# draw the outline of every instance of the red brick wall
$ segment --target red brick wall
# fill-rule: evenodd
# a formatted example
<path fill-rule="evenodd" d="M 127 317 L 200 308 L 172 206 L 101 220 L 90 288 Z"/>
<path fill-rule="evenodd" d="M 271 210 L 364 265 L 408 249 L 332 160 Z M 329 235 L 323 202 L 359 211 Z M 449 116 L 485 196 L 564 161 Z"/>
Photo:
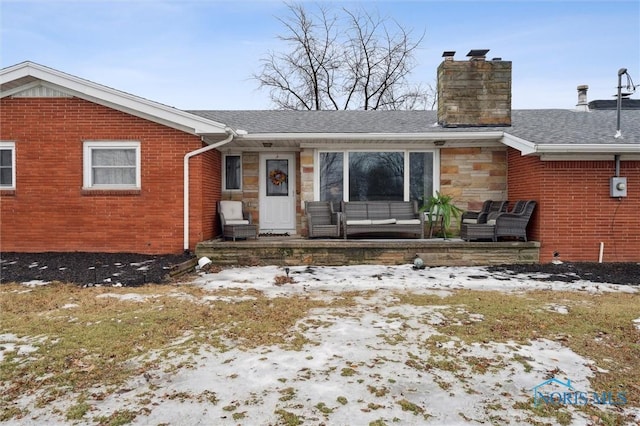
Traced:
<path fill-rule="evenodd" d="M 609 180 L 615 173 L 615 161 L 542 161 L 537 157 L 522 157 L 517 150 L 509 149 L 508 184 L 509 200 L 524 199 L 535 199 L 538 203 L 529 231 L 529 238 L 541 242 L 540 261 L 544 263 L 553 261 L 553 253 L 558 252 L 562 261 L 598 261 L 600 242 L 604 243 L 604 262 L 640 262 L 640 165 L 640 161 L 622 161 L 620 175 L 628 178 L 628 196 L 621 199 L 609 197 Z"/>
<path fill-rule="evenodd" d="M 77 98 L 3 98 L 0 104 L 0 140 L 16 141 L 16 191 L 3 191 L 0 201 L 0 250 L 25 252 L 68 251 L 134 252 L 151 254 L 178 253 L 183 250 L 183 158 L 185 153 L 203 146 L 200 138 L 168 127 Z M 141 142 L 141 191 L 83 191 L 83 140 L 133 140 Z M 219 151 L 191 158 L 191 220 L 190 245 L 192 249 L 197 241 L 212 237 L 216 231 L 212 225 L 213 202 L 220 193 Z"/>

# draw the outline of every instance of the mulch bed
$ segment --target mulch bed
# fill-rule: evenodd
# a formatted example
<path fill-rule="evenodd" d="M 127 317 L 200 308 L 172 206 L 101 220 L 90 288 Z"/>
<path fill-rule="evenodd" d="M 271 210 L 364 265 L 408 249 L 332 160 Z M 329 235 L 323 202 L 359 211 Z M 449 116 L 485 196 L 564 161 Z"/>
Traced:
<path fill-rule="evenodd" d="M 36 253 L 8 253 L 0 253 L 0 283 L 40 281 L 50 282 L 55 281 L 65 282 L 88 286 L 97 285 L 110 285 L 135 286 L 147 283 L 162 283 L 169 281 L 169 272 L 176 266 L 194 258 L 189 255 L 149 255 L 126 253 L 85 253 L 81 252 L 61 253 L 56 252 Z"/>
<path fill-rule="evenodd" d="M 582 262 L 578 263 L 562 263 L 556 264 L 552 263 L 542 264 L 519 264 L 488 267 L 488 271 L 497 271 L 515 274 L 525 274 L 530 276 L 530 278 L 541 281 L 551 281 L 574 282 L 579 280 L 583 280 L 598 283 L 606 283 L 628 285 L 640 285 L 640 263 L 607 263 Z"/>
<path fill-rule="evenodd" d="M 196 259 L 190 255 L 147 255 L 127 253 L 85 253 L 79 252 L 65 253 L 50 252 L 46 253 L 0 253 L 0 283 L 40 281 L 49 282 L 57 281 L 72 283 L 85 286 L 101 285 L 134 286 L 150 283 L 162 283 L 170 281 L 169 273 L 179 265 Z M 523 274 L 540 281 L 558 281 L 571 282 L 582 280 L 598 283 L 607 283 L 629 285 L 640 285 L 640 263 L 565 263 L 557 264 L 524 264 L 493 266 L 487 268 L 489 272 L 498 272 L 516 275 Z"/>

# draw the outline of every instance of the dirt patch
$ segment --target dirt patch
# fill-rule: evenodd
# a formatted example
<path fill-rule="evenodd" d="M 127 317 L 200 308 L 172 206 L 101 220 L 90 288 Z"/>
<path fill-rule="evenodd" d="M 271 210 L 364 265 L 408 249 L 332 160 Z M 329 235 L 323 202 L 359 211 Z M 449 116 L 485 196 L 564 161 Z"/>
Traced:
<path fill-rule="evenodd" d="M 149 255 L 126 253 L 84 253 L 80 252 L 62 253 L 55 252 L 35 253 L 8 253 L 0 253 L 0 283 L 38 281 L 51 282 L 56 281 L 72 283 L 83 285 L 110 285 L 135 286 L 147 283 L 161 283 L 167 281 L 171 267 L 194 258 L 188 255 Z"/>

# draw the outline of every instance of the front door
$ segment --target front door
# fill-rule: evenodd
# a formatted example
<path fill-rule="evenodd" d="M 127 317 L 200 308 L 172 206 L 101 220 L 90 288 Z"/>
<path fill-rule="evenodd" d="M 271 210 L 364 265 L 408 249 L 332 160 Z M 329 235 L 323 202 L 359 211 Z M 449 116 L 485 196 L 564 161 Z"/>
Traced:
<path fill-rule="evenodd" d="M 260 233 L 268 233 L 281 234 L 285 233 L 294 234 L 296 230 L 295 187 L 295 155 L 288 153 L 260 154 L 260 177 L 259 181 L 260 189 L 259 213 Z"/>

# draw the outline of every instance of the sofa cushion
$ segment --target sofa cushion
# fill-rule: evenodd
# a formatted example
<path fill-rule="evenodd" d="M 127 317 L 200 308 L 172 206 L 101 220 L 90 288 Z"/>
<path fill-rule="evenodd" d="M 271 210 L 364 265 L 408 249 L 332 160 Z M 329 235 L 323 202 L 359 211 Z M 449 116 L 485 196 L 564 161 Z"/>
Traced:
<path fill-rule="evenodd" d="M 400 219 L 395 221 L 395 223 L 401 225 L 418 225 L 421 223 L 420 219 Z"/>
<path fill-rule="evenodd" d="M 394 224 L 396 223 L 396 219 L 390 218 L 392 219 L 375 219 L 371 220 L 371 224 L 374 225 L 379 225 Z"/>
<path fill-rule="evenodd" d="M 372 221 L 368 219 L 362 219 L 360 220 L 347 220 L 347 225 L 371 225 L 372 223 Z"/>
<path fill-rule="evenodd" d="M 226 222 L 228 223 L 229 220 L 243 220 L 242 201 L 232 201 L 226 200 L 220 202 L 220 208 L 221 212 L 224 216 Z"/>
<path fill-rule="evenodd" d="M 249 223 L 249 221 L 247 220 L 234 219 L 230 220 L 226 220 L 225 223 L 227 225 L 248 225 Z"/>

